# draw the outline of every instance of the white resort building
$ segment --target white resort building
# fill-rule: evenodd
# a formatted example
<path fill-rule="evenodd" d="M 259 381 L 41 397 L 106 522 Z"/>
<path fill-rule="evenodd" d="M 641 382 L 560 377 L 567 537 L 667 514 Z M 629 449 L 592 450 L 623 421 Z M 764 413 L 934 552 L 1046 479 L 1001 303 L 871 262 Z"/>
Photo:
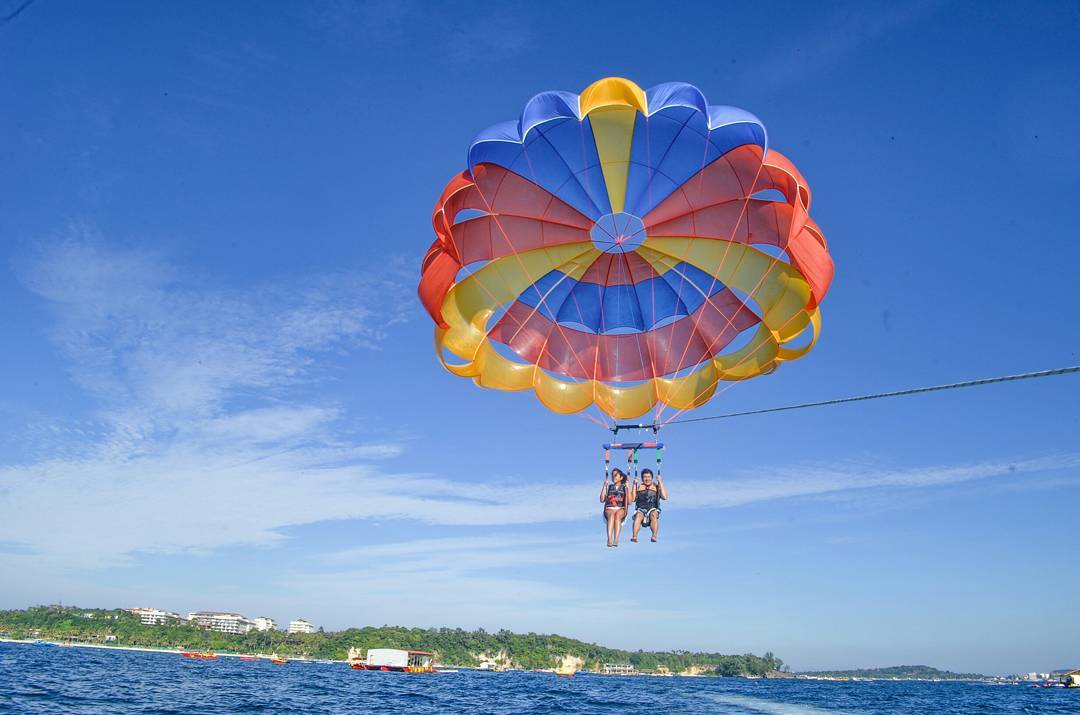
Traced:
<path fill-rule="evenodd" d="M 188 620 L 194 625 L 220 632 L 232 634 L 243 634 L 255 627 L 254 622 L 240 614 L 222 612 L 205 611 L 201 612 L 192 612 L 188 614 Z"/>
<path fill-rule="evenodd" d="M 287 633 L 291 634 L 298 633 L 302 633 L 306 634 L 315 632 L 315 627 L 310 623 L 302 619 L 297 619 L 289 622 L 287 629 Z"/>
<path fill-rule="evenodd" d="M 635 673 L 635 668 L 632 664 L 625 663 L 613 664 L 607 663 L 602 665 L 601 673 L 605 675 L 631 675 Z"/>
<path fill-rule="evenodd" d="M 277 627 L 275 622 L 272 618 L 266 617 L 256 617 L 253 621 L 255 630 L 260 631 L 264 631 L 273 630 Z"/>
<path fill-rule="evenodd" d="M 142 625 L 164 625 L 170 621 L 178 621 L 182 618 L 178 613 L 164 611 L 154 608 L 139 607 L 135 608 L 126 609 L 128 612 L 138 616 Z"/>

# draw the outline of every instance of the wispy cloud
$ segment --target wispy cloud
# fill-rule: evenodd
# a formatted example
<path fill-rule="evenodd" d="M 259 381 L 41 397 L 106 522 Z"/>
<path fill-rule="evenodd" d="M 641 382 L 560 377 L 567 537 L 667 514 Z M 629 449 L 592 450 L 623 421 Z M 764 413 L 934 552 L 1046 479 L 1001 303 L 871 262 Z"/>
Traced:
<path fill-rule="evenodd" d="M 921 488 L 942 486 L 1006 476 L 1019 476 L 1038 473 L 1080 468 L 1080 454 L 1064 453 L 1055 455 L 1006 461 L 991 461 L 957 465 L 937 465 L 899 469 L 887 469 L 875 464 L 854 462 L 825 464 L 786 465 L 769 466 L 766 474 L 736 474 L 731 477 L 680 483 L 672 488 L 694 494 L 695 505 L 702 507 L 733 507 L 766 500 L 811 496 L 879 488 Z"/>
<path fill-rule="evenodd" d="M 318 561 L 328 565 L 363 565 L 366 569 L 377 563 L 382 571 L 405 572 L 420 572 L 447 571 L 455 574 L 540 564 L 561 564 L 595 560 L 604 553 L 594 548 L 597 539 L 588 539 L 561 537 L 531 537 L 527 540 L 515 541 L 503 536 L 431 538 L 364 546 L 325 554 Z"/>
<path fill-rule="evenodd" d="M 68 360 L 73 380 L 95 398 L 100 407 L 91 418 L 55 430 L 37 460 L 0 469 L 2 540 L 25 544 L 35 552 L 85 565 L 114 561 L 138 550 L 171 551 L 273 541 L 277 526 L 314 519 L 363 513 L 343 507 L 322 509 L 351 483 L 378 473 L 373 461 L 397 455 L 398 444 L 357 444 L 339 439 L 334 425 L 341 417 L 340 407 L 298 399 L 295 388 L 320 378 L 314 356 L 331 348 L 377 349 L 390 325 L 402 319 L 404 285 L 391 275 L 376 278 L 345 273 L 271 285 L 239 286 L 227 290 L 183 273 L 162 256 L 142 250 L 111 248 L 90 229 L 78 225 L 16 262 L 23 284 L 47 302 L 55 317 L 50 335 Z M 217 507 L 208 495 L 225 493 L 229 507 Z M 55 517 L 47 526 L 39 521 L 45 503 Z M 269 484 L 271 501 L 251 500 Z"/>
<path fill-rule="evenodd" d="M 25 286 L 47 301 L 56 317 L 51 336 L 70 362 L 72 377 L 103 404 L 116 429 L 176 429 L 179 422 L 218 415 L 226 401 L 248 390 L 267 398 L 310 378 L 313 354 L 337 346 L 374 348 L 384 338 L 386 327 L 403 318 L 405 286 L 390 275 L 380 280 L 348 273 L 314 278 L 304 277 L 285 283 L 228 289 L 199 284 L 199 278 L 184 274 L 158 254 L 137 250 L 109 250 L 91 228 L 72 226 L 61 240 L 45 243 L 35 253 L 16 262 Z"/>
<path fill-rule="evenodd" d="M 576 482 L 550 489 L 540 510 L 532 487 L 496 481 L 466 483 L 390 468 L 403 446 L 396 441 L 356 442 L 342 426 L 348 416 L 339 405 L 315 402 L 305 388 L 322 379 L 315 357 L 330 348 L 377 349 L 392 323 L 403 318 L 378 300 L 389 291 L 392 305 L 406 304 L 392 278 L 364 280 L 345 274 L 279 285 L 215 287 L 211 281 L 187 275 L 162 256 L 145 251 L 108 249 L 89 231 L 78 227 L 18 263 L 22 279 L 56 313 L 51 335 L 70 363 L 73 377 L 101 406 L 92 418 L 61 426 L 38 458 L 0 468 L 0 542 L 11 545 L 5 557 L 88 567 L 126 563 L 134 554 L 200 552 L 233 545 L 272 545 L 282 540 L 284 527 L 345 519 L 405 519 L 436 526 L 508 526 L 596 519 L 595 484 Z M 922 488 L 1080 467 L 1079 455 L 1065 454 L 1034 459 L 895 469 L 861 463 L 777 466 L 705 479 L 671 478 L 669 487 L 678 509 L 730 508 L 761 501 L 890 488 Z M 471 579 L 480 572 L 565 561 L 573 546 L 544 537 L 511 554 L 491 540 L 473 539 L 376 546 L 326 556 L 324 564 L 349 574 L 356 564 L 382 563 L 381 579 L 406 572 L 447 573 L 442 561 L 469 562 Z M 371 294 L 371 280 L 388 281 Z"/>
<path fill-rule="evenodd" d="M 505 533 L 486 536 L 429 538 L 364 546 L 323 555 L 316 569 L 289 575 L 282 587 L 295 589 L 297 598 L 310 598 L 312 594 L 348 594 L 348 598 L 362 598 L 366 611 L 392 622 L 414 622 L 426 615 L 414 611 L 415 600 L 418 594 L 437 594 L 443 624 L 451 613 L 451 622 L 468 625 L 490 625 L 513 622 L 539 630 L 579 628 L 583 619 L 592 625 L 618 628 L 625 621 L 627 609 L 639 604 L 634 595 L 621 592 L 588 592 L 562 579 L 557 583 L 546 577 L 571 565 L 611 560 L 594 538 L 547 536 L 520 538 Z M 679 617 L 671 608 L 657 617 L 661 620 Z"/>

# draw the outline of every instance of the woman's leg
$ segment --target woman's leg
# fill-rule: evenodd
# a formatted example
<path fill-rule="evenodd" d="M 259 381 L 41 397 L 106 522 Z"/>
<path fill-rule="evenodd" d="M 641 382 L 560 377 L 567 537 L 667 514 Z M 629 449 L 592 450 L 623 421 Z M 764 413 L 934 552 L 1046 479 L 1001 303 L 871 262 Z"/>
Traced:
<path fill-rule="evenodd" d="M 607 537 L 607 544 L 610 548 L 613 544 L 616 510 L 612 509 L 605 509 L 604 515 L 606 519 Z"/>
<path fill-rule="evenodd" d="M 643 516 L 640 512 L 636 512 L 633 521 L 633 531 L 631 541 L 636 543 L 638 540 L 638 536 L 643 520 Z"/>
<path fill-rule="evenodd" d="M 614 532 L 614 543 L 617 547 L 619 536 L 621 532 L 622 525 L 627 513 L 625 508 L 616 510 L 616 518 Z"/>
<path fill-rule="evenodd" d="M 657 541 L 659 525 L 659 515 L 657 512 L 653 512 L 650 516 L 650 527 L 652 532 L 652 536 L 651 541 L 656 542 Z"/>

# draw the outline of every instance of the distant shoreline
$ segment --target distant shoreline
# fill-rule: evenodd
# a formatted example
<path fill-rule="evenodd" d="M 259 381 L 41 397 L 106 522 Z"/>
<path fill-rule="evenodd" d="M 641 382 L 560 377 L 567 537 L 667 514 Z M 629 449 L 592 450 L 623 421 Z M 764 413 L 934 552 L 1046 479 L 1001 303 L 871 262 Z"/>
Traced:
<path fill-rule="evenodd" d="M 1002 678 L 942 678 L 842 676 L 817 675 L 806 673 L 790 673 L 786 679 L 806 680 L 824 682 L 919 682 L 944 683 L 948 682 L 983 683 L 1006 685 L 1019 685 L 1020 681 L 1010 680 Z M 72 647 L 111 651 L 123 651 L 171 654 L 178 655 L 185 651 L 181 649 L 174 649 L 121 645 L 110 645 L 98 643 L 66 642 L 43 639 L 16 639 L 0 637 L 0 643 L 8 643 L 28 645 L 47 645 L 53 647 Z M 669 675 L 640 672 L 618 676 L 582 671 L 578 674 L 601 675 L 605 677 L 706 677 L 698 674 L 673 673 Z M 249 653 L 239 653 L 215 651 L 215 655 L 222 658 L 256 657 L 260 659 L 270 659 L 269 655 Z M 340 664 L 348 664 L 348 660 L 326 659 L 310 659 L 290 657 L 290 661 L 304 661 Z M 461 665 L 442 665 L 441 668 L 482 672 L 490 672 L 476 667 Z M 744 679 L 757 679 L 762 676 L 735 676 Z M 553 672 L 553 669 L 536 669 L 535 672 Z M 512 672 L 534 672 L 527 669 L 516 669 Z"/>
<path fill-rule="evenodd" d="M 31 644 L 36 641 L 104 650 L 181 654 L 188 651 L 213 652 L 223 657 L 248 657 L 269 658 L 273 654 L 296 661 L 346 663 L 366 649 L 388 647 L 433 651 L 442 666 L 451 668 L 543 671 L 573 666 L 578 672 L 619 675 L 626 674 L 820 680 L 851 681 L 855 680 L 970 681 L 1008 680 L 975 673 L 954 672 L 925 665 L 901 665 L 878 668 L 792 672 L 774 653 L 733 655 L 713 652 L 668 651 L 625 651 L 554 634 L 516 633 L 503 629 L 493 632 L 444 627 L 367 626 L 309 633 L 283 633 L 273 628 L 232 633 L 211 629 L 166 612 L 162 623 L 142 623 L 142 616 L 130 610 L 85 608 L 56 605 L 0 611 L 0 641 Z"/>
<path fill-rule="evenodd" d="M 437 652 L 438 661 L 475 667 L 488 662 L 501 668 L 535 670 L 573 665 L 580 671 L 601 672 L 607 666 L 618 666 L 611 669 L 663 674 L 718 676 L 767 676 L 782 669 L 783 662 L 768 651 L 762 656 L 747 653 L 736 655 L 711 652 L 667 651 L 625 651 L 554 634 L 516 633 L 503 629 L 490 634 L 482 629 L 469 631 L 459 628 L 421 628 L 398 626 L 366 626 L 310 633 L 283 633 L 274 628 L 234 633 L 209 628 L 166 612 L 161 623 L 142 623 L 142 617 L 130 610 L 85 608 L 56 605 L 0 611 L 0 637 L 28 641 L 38 639 L 58 643 L 72 642 L 153 652 L 213 651 L 224 654 L 278 654 L 291 659 L 345 661 L 350 652 L 388 646 Z"/>

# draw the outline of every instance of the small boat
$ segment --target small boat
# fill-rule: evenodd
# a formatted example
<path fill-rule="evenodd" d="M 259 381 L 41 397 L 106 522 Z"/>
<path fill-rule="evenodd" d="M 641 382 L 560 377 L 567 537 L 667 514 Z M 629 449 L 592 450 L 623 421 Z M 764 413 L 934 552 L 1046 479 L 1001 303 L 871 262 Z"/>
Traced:
<path fill-rule="evenodd" d="M 256 656 L 250 655 L 241 655 L 238 660 L 245 661 L 256 661 L 260 659 Z"/>
<path fill-rule="evenodd" d="M 272 664 L 279 665 L 283 665 L 289 662 L 286 658 L 279 656 L 274 652 L 269 659 Z"/>
<path fill-rule="evenodd" d="M 574 678 L 576 671 L 576 669 L 572 667 L 566 668 L 560 667 L 554 670 L 556 677 L 567 678 Z"/>
<path fill-rule="evenodd" d="M 358 670 L 369 670 L 387 672 L 398 672 L 414 674 L 435 672 L 434 665 L 434 653 L 426 651 L 391 649 L 369 649 L 365 660 L 356 659 L 350 660 L 350 668 Z"/>
<path fill-rule="evenodd" d="M 194 659 L 216 659 L 219 657 L 214 652 L 208 651 L 204 652 L 190 651 L 181 651 L 182 657 Z"/>

